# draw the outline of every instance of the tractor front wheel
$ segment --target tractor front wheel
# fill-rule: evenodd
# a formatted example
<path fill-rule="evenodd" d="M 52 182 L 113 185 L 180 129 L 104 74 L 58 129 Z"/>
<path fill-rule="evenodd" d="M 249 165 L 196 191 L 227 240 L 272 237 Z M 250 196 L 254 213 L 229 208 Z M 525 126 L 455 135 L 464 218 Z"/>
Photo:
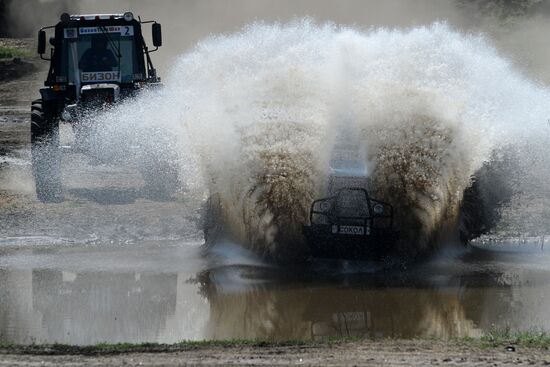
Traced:
<path fill-rule="evenodd" d="M 42 100 L 37 100 L 32 102 L 31 111 L 31 142 L 32 164 L 32 170 L 35 181 L 37 199 L 43 202 L 57 202 L 61 200 L 62 183 L 61 180 L 61 152 L 59 146 L 59 125 L 58 120 L 54 118 L 52 113 L 46 107 Z"/>

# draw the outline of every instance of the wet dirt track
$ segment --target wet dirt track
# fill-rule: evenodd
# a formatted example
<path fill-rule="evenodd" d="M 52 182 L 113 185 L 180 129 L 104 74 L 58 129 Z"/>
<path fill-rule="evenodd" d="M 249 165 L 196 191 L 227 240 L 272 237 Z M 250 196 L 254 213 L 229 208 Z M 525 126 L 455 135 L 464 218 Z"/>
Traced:
<path fill-rule="evenodd" d="M 545 296 L 550 286 L 549 255 L 537 245 L 501 245 L 490 249 L 474 248 L 469 251 L 453 251 L 413 268 L 388 271 L 380 270 L 375 264 L 318 262 L 296 269 L 280 269 L 266 264 L 234 246 L 222 246 L 208 261 L 200 256 L 200 245 L 203 241 L 197 205 L 180 193 L 168 201 L 152 201 L 142 190 L 143 183 L 138 173 L 130 167 L 114 167 L 92 164 L 83 156 L 67 153 L 64 158 L 64 202 L 56 204 L 42 204 L 35 200 L 29 160 L 28 119 L 23 106 L 12 107 L 1 117 L 1 135 L 5 141 L 0 174 L 1 189 L 0 236 L 0 292 L 1 300 L 0 339 L 18 343 L 51 343 L 90 344 L 102 342 L 176 342 L 183 339 L 320 339 L 337 336 L 384 337 L 432 337 L 446 338 L 482 335 L 496 326 L 510 326 L 515 329 L 550 328 L 545 311 L 548 307 Z"/>
<path fill-rule="evenodd" d="M 504 348 L 492 349 L 479 348 L 460 343 L 450 343 L 423 340 L 425 341 L 392 341 L 374 342 L 370 341 L 336 344 L 328 348 L 324 345 L 288 347 L 238 347 L 229 349 L 224 347 L 207 347 L 168 353 L 135 353 L 123 355 L 89 356 L 67 355 L 63 356 L 29 355 L 8 355 L 0 357 L 0 366 L 9 366 L 14 365 L 29 366 L 33 365 L 50 366 L 64 365 L 69 366 L 197 366 L 295 366 L 424 366 L 428 365 L 443 366 L 504 366 L 533 365 L 542 366 L 550 364 L 550 352 L 531 349 L 520 349 L 512 353 L 506 352 Z"/>
<path fill-rule="evenodd" d="M 54 342 L 83 345 L 104 342 L 153 342 L 172 343 L 185 339 L 257 339 L 278 340 L 301 339 L 322 340 L 330 337 L 353 336 L 372 338 L 454 337 L 479 336 L 496 327 L 511 325 L 514 329 L 550 328 L 547 311 L 550 307 L 545 296 L 550 288 L 549 255 L 535 244 L 521 247 L 511 244 L 490 248 L 475 248 L 467 252 L 453 252 L 412 268 L 386 272 L 371 264 L 317 262 L 300 269 L 281 269 L 264 264 L 254 257 L 231 246 L 222 246 L 214 258 L 207 261 L 200 254 L 201 239 L 199 206 L 180 192 L 170 201 L 154 201 L 142 190 L 143 181 L 134 168 L 97 165 L 78 153 L 64 156 L 64 201 L 55 205 L 36 202 L 30 167 L 28 100 L 11 83 L 2 86 L 4 99 L 0 109 L 0 340 L 25 344 Z M 411 365 L 440 364 L 487 365 L 542 364 L 550 361 L 547 351 L 520 350 L 512 356 L 500 349 L 492 352 L 443 342 L 407 341 L 352 343 L 328 349 L 321 347 L 270 347 L 265 350 L 243 347 L 230 351 L 215 347 L 172 354 L 146 354 L 94 357 L 1 355 L 0 365 L 57 365 L 62 363 L 69 365 L 170 365 L 202 363 L 208 365 L 246 364 L 365 365 Z M 31 85 L 37 81 L 30 76 L 24 83 Z"/>
<path fill-rule="evenodd" d="M 10 114 L 5 114 L 0 121 L 0 133 L 3 151 L 0 157 L 0 235 L 6 240 L 11 237 L 16 237 L 15 242 L 19 237 L 48 238 L 53 242 L 90 243 L 98 242 L 107 243 L 125 243 L 148 238 L 163 239 L 177 239 L 195 235 L 192 230 L 196 225 L 197 213 L 187 209 L 185 200 L 181 195 L 168 201 L 160 201 L 150 200 L 143 188 L 143 182 L 136 170 L 129 167 L 113 167 L 92 162 L 85 156 L 78 154 L 65 154 L 63 158 L 64 202 L 57 204 L 44 204 L 37 201 L 34 192 L 34 184 L 31 172 L 29 138 L 29 120 L 26 112 L 10 110 Z"/>
<path fill-rule="evenodd" d="M 143 180 L 135 168 L 122 166 L 116 167 L 99 164 L 80 154 L 66 153 L 63 158 L 63 202 L 54 204 L 43 204 L 36 200 L 30 160 L 28 97 L 20 94 L 27 84 L 34 86 L 36 75 L 32 75 L 18 85 L 14 92 L 15 85 L 3 85 L 0 94 L 4 99 L 0 105 L 0 259 L 6 260 L 12 251 L 38 255 L 35 265 L 44 270 L 50 260 L 54 262 L 51 275 L 31 275 L 31 284 L 24 281 L 28 273 L 18 266 L 0 269 L 1 303 L 0 340 L 11 339 L 26 328 L 20 322 L 27 323 L 3 307 L 19 297 L 15 293 L 25 288 L 32 293 L 39 288 L 48 294 L 52 289 L 38 285 L 37 279 L 47 282 L 57 278 L 59 267 L 74 264 L 74 276 L 86 269 L 94 274 L 85 281 L 96 290 L 88 289 L 94 299 L 98 289 L 109 292 L 110 282 L 114 279 L 113 293 L 119 291 L 117 273 L 131 270 L 132 278 L 139 279 L 140 264 L 149 264 L 146 271 L 162 272 L 167 270 L 166 258 L 179 266 L 189 260 L 186 256 L 178 256 L 178 251 L 196 248 L 202 241 L 202 233 L 198 230 L 199 218 L 195 203 L 190 204 L 182 192 L 167 200 L 158 200 L 150 197 L 143 187 Z M 25 298 L 22 309 L 37 309 L 33 301 Z M 155 334 L 148 333 L 144 328 L 138 332 L 145 339 L 155 338 Z M 52 307 L 52 312 L 61 305 L 73 308 L 62 299 L 59 305 Z M 37 335 L 28 335 L 23 338 L 29 341 L 38 340 Z M 150 304 L 138 309 L 151 314 Z M 152 302 L 162 305 L 167 302 L 163 297 Z M 104 330 L 97 335 L 99 340 L 106 340 Z M 65 317 L 61 314 L 60 324 L 53 328 L 63 327 Z M 90 311 L 91 323 L 96 315 Z M 138 310 L 135 319 L 143 317 Z M 141 329 L 138 322 L 132 329 Z M 68 272 L 62 271 L 65 281 Z M 157 282 L 162 286 L 162 275 Z M 128 336 L 124 331 L 122 338 Z M 147 250 L 141 251 L 147 245 Z"/>

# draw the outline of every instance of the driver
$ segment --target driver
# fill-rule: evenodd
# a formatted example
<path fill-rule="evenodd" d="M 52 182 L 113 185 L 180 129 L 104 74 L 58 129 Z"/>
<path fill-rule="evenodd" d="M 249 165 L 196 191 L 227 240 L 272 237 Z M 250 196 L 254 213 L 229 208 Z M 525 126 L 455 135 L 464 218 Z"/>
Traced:
<path fill-rule="evenodd" d="M 112 68 L 117 65 L 117 61 L 111 50 L 107 49 L 107 39 L 104 37 L 92 37 L 91 48 L 87 49 L 82 56 L 79 62 L 79 68 L 84 72 L 112 71 Z"/>

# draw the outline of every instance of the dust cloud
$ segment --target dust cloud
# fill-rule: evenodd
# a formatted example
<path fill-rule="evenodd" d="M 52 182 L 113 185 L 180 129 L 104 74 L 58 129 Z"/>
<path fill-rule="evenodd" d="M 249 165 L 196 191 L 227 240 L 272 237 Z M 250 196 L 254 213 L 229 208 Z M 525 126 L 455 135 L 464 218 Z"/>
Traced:
<path fill-rule="evenodd" d="M 60 0 L 4 0 L 7 5 L 11 34 L 28 37 L 34 36 L 39 27 L 56 23 L 61 12 L 78 13 L 117 13 L 130 10 L 145 20 L 153 19 L 163 23 L 165 46 L 154 56 L 162 70 L 166 70 L 180 53 L 188 50 L 203 38 L 217 34 L 225 34 L 237 31 L 249 23 L 261 20 L 269 22 L 286 22 L 308 16 L 322 23 L 327 21 L 366 29 L 372 27 L 408 27 L 429 24 L 435 21 L 445 21 L 456 28 L 476 32 L 488 33 L 500 47 L 523 68 L 533 73 L 535 77 L 550 81 L 550 68 L 546 67 L 549 54 L 545 36 L 550 29 L 550 5 L 544 1 L 530 0 L 509 2 L 494 0 L 420 0 L 412 2 L 404 0 L 368 1 L 354 0 L 333 1 L 329 0 L 274 1 L 268 0 L 190 0 L 186 1 L 170 0 L 155 2 L 144 0 L 120 0 L 115 2 L 107 0 L 68 1 Z"/>

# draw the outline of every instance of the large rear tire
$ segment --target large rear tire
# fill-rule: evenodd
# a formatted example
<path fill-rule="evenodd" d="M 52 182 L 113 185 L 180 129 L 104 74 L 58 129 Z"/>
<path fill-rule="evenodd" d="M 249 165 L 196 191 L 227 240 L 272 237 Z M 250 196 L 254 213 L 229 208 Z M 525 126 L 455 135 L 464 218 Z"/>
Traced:
<path fill-rule="evenodd" d="M 34 100 L 31 106 L 31 139 L 32 169 L 35 182 L 37 199 L 43 202 L 59 202 L 61 199 L 62 186 L 61 177 L 61 152 L 59 146 L 59 123 L 50 109 L 44 104 L 42 100 Z"/>

